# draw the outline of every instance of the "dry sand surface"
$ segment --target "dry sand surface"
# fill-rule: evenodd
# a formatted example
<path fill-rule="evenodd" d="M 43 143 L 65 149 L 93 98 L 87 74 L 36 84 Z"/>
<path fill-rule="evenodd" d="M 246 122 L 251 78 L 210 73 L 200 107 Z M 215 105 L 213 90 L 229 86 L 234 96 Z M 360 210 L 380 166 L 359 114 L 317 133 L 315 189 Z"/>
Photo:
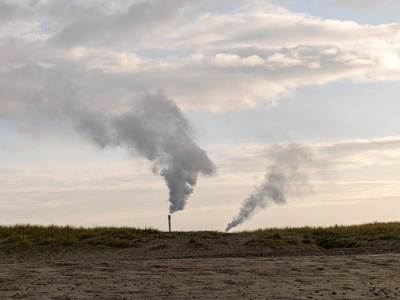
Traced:
<path fill-rule="evenodd" d="M 222 299 L 400 299 L 400 254 L 380 254 L 378 255 L 307 256 L 229 258 L 154 259 L 122 261 L 42 263 L 36 262 L 1 264 L 0 277 L 0 299 L 213 299 L 217 298 Z"/>

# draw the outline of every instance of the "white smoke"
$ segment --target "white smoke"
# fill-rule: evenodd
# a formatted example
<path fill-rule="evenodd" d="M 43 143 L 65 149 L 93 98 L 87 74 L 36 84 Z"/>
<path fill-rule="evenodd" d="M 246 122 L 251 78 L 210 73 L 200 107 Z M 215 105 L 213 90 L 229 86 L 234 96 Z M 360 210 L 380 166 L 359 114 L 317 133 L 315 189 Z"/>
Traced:
<path fill-rule="evenodd" d="M 29 100 L 31 107 L 5 116 L 0 115 L 0 118 L 8 117 L 18 123 L 24 122 L 33 128 L 50 128 L 58 130 L 62 135 L 72 127 L 74 131 L 100 148 L 111 147 L 121 147 L 127 149 L 132 156 L 139 156 L 145 158 L 153 163 L 153 172 L 163 177 L 169 189 L 170 214 L 182 210 L 183 210 L 196 183 L 199 174 L 210 176 L 215 173 L 215 167 L 205 151 L 196 144 L 193 139 L 193 130 L 188 121 L 173 100 L 169 99 L 161 92 L 153 94 L 147 94 L 137 99 L 133 99 L 128 102 L 123 112 L 119 112 L 114 109 L 90 105 L 73 92 L 75 86 L 71 85 L 62 95 L 50 99 L 44 96 Z M 3 104 L 0 103 L 0 111 Z"/>
<path fill-rule="evenodd" d="M 269 167 L 262 184 L 254 189 L 254 191 L 243 201 L 242 206 L 239 212 L 227 226 L 224 232 L 226 232 L 248 220 L 258 211 L 267 207 L 272 202 L 281 205 L 286 204 L 285 192 L 293 187 L 294 183 L 303 185 L 307 185 L 307 177 L 302 171 L 302 167 L 312 163 L 312 156 L 310 151 L 306 148 L 298 144 L 292 143 L 286 146 L 275 144 L 268 153 L 273 162 Z"/>
<path fill-rule="evenodd" d="M 215 173 L 215 167 L 205 151 L 200 148 L 192 139 L 192 128 L 177 105 L 173 101 L 166 98 L 162 93 L 153 95 L 149 95 L 138 101 L 132 111 L 112 115 L 86 110 L 70 111 L 69 113 L 78 131 L 100 147 L 124 147 L 134 155 L 138 154 L 153 162 L 153 171 L 160 174 L 165 180 L 169 190 L 170 214 L 184 209 L 188 199 L 196 184 L 199 173 L 210 176 Z"/>

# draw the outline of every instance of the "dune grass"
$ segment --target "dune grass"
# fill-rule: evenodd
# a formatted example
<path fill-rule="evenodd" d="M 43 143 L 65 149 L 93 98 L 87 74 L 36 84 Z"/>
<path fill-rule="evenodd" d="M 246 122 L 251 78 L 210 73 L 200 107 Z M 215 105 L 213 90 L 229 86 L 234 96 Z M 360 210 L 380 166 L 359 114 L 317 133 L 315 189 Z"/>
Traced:
<path fill-rule="evenodd" d="M 251 240 L 246 243 L 252 245 L 261 244 L 269 244 L 276 249 L 283 244 L 290 244 L 298 246 L 305 245 L 313 245 L 327 249 L 358 247 L 375 244 L 383 240 L 400 240 L 400 222 L 394 222 L 380 223 L 376 222 L 372 223 L 359 225 L 322 227 L 290 227 L 279 229 L 269 228 L 271 229 L 260 229 L 253 231 L 243 231 L 240 233 L 252 233 L 258 236 L 254 241 Z"/>
<path fill-rule="evenodd" d="M 40 253 L 44 251 L 51 253 L 57 252 L 61 253 L 74 251 L 109 255 L 118 251 L 118 255 L 124 255 L 128 258 L 171 257 L 205 256 L 254 255 L 267 255 L 272 252 L 283 251 L 323 251 L 341 248 L 368 248 L 391 247 L 400 251 L 400 222 L 391 222 L 387 223 L 376 223 L 348 226 L 281 228 L 271 228 L 231 233 L 216 231 L 164 232 L 150 228 L 141 229 L 128 227 L 98 227 L 90 228 L 52 225 L 48 226 L 26 225 L 0 226 L 0 250 L 3 254 L 12 255 L 16 253 Z"/>
<path fill-rule="evenodd" d="M 128 227 L 99 227 L 89 228 L 66 226 L 60 226 L 52 225 L 48 226 L 28 225 L 16 225 L 12 226 L 0 226 L 0 245 L 9 247 L 14 246 L 30 247 L 44 245 L 80 246 L 95 245 L 101 245 L 115 247 L 134 247 L 151 239 L 158 238 L 162 236 L 161 232 L 155 229 L 148 228 L 144 229 L 140 229 Z"/>

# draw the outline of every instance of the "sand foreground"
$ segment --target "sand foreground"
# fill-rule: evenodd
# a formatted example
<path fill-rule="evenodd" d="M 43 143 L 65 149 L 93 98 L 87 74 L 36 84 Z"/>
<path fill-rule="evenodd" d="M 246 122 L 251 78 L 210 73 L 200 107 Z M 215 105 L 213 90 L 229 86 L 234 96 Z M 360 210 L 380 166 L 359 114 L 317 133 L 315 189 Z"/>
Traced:
<path fill-rule="evenodd" d="M 0 299 L 217 299 L 389 299 L 400 299 L 400 254 L 379 254 L 373 255 L 257 257 L 239 258 L 154 259 L 123 261 L 85 262 L 58 262 L 40 263 L 28 262 L 1 264 L 0 275 Z"/>

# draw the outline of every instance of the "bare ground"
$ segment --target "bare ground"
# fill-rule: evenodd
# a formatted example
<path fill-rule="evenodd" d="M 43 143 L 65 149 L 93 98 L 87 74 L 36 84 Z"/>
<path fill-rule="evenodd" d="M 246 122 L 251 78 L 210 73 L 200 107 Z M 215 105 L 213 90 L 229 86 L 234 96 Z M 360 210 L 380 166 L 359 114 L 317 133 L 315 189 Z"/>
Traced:
<path fill-rule="evenodd" d="M 1 265 L 0 278 L 0 299 L 217 299 L 388 299 L 400 299 L 400 281 L 397 273 L 400 268 L 400 254 L 381 254 L 376 255 L 308 256 L 228 258 L 160 259 L 133 260 L 129 261 L 65 262 L 59 263 L 54 261 L 46 263 L 24 262 Z"/>
<path fill-rule="evenodd" d="M 270 244 L 274 239 L 267 239 L 268 243 L 253 234 L 225 234 L 209 232 L 193 233 L 164 233 L 162 237 L 144 240 L 136 246 L 124 248 L 100 246 L 82 246 L 44 245 L 28 247 L 0 248 L 0 299 L 217 299 L 400 299 L 400 279 L 398 275 L 400 268 L 400 239 L 382 239 L 370 241 L 361 246 L 330 249 L 304 244 L 293 246 L 287 242 L 283 248 Z M 281 241 L 275 245 L 284 245 Z"/>

